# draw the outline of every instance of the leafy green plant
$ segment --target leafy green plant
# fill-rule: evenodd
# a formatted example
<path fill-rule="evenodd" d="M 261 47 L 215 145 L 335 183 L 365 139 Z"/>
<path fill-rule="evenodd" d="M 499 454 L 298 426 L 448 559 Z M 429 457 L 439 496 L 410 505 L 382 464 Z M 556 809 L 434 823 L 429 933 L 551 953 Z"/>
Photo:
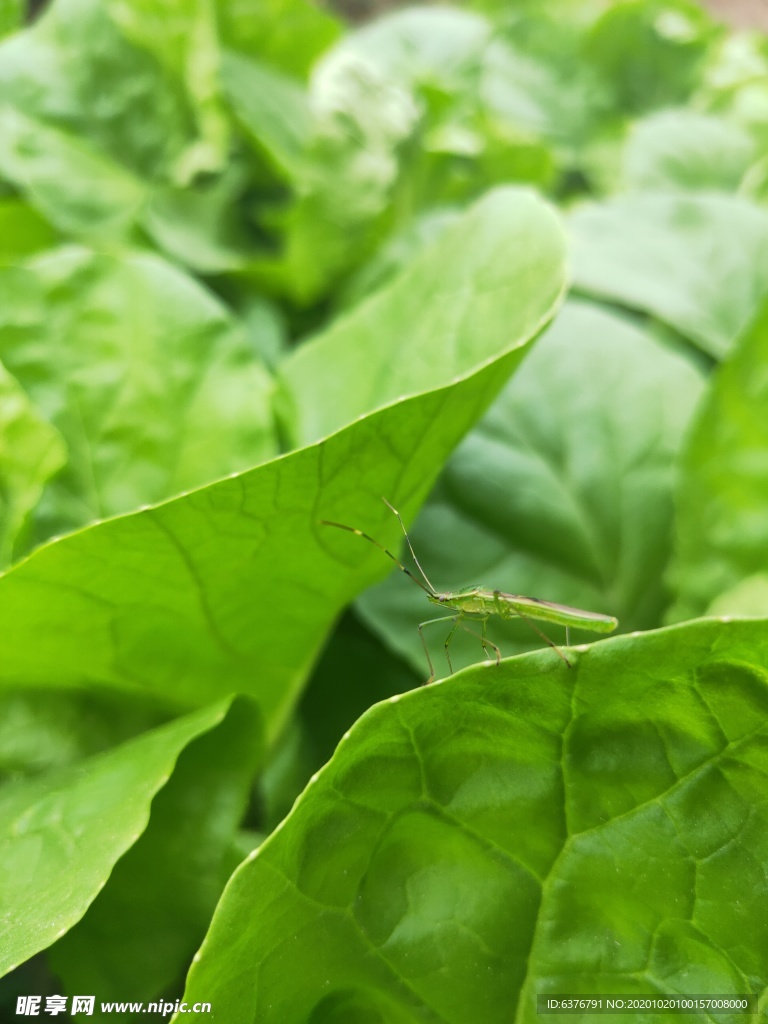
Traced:
<path fill-rule="evenodd" d="M 687 0 L 587 0 L 402 9 L 356 29 L 303 0 L 166 4 L 165 0 L 55 0 L 30 24 L 19 4 L 0 4 L 0 963 L 0 1013 L 14 1014 L 18 995 L 94 994 L 94 1020 L 112 1017 L 102 1001 L 145 1001 L 124 1019 L 161 1019 L 151 1000 L 211 1002 L 213 1020 L 329 1024 L 534 1020 L 537 995 L 554 993 L 749 994 L 767 1006 L 765 724 L 768 701 L 768 442 L 763 425 L 766 386 L 768 43 L 718 26 Z M 476 636 L 457 640 L 454 675 L 429 687 L 417 627 L 433 609 L 376 548 L 320 521 L 347 522 L 398 552 L 403 534 L 381 497 L 398 507 L 431 579 L 446 590 L 477 584 L 618 616 L 620 635 L 590 645 L 572 636 L 566 664 L 520 622 L 490 628 L 505 658 L 485 661 Z M 429 647 L 441 667 L 443 633 Z"/>

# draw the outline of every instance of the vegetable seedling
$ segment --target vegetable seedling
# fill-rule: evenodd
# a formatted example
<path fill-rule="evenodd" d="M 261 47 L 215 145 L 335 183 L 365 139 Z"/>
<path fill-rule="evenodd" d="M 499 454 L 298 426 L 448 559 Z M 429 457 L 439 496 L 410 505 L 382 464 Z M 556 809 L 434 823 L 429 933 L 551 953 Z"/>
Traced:
<path fill-rule="evenodd" d="M 570 668 L 570 663 L 558 646 L 552 642 L 532 620 L 554 623 L 566 627 L 566 645 L 569 641 L 568 630 L 572 626 L 599 633 L 611 633 L 619 624 L 615 617 L 521 595 L 515 595 L 478 585 L 464 588 L 458 591 L 439 591 L 433 586 L 419 562 L 399 512 L 383 497 L 384 502 L 397 518 L 414 562 L 422 579 L 418 578 L 386 548 L 373 538 L 359 529 L 333 521 L 321 520 L 322 525 L 332 526 L 360 536 L 382 550 L 404 574 L 425 592 L 429 601 L 443 608 L 453 609 L 452 613 L 422 622 L 417 627 L 431 673 L 426 685 L 433 681 L 435 672 L 423 631 L 425 626 L 449 621 L 453 624 L 443 644 L 449 669 L 453 673 L 449 647 L 458 627 L 463 629 L 479 639 L 486 657 L 490 661 L 489 648 L 494 652 L 497 666 L 501 657 L 500 648 L 486 637 L 487 620 L 492 614 L 504 619 L 520 618 L 544 640 Z M 477 633 L 465 623 L 467 618 L 481 624 L 481 632 Z"/>

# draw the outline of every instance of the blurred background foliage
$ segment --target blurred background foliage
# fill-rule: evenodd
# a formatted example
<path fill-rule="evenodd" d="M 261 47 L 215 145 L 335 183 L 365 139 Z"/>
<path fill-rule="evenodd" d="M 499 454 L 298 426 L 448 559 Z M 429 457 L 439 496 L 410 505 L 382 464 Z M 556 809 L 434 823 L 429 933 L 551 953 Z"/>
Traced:
<path fill-rule="evenodd" d="M 484 582 L 617 614 L 628 632 L 707 611 L 766 611 L 765 442 L 754 429 L 765 407 L 765 303 L 768 260 L 768 40 L 745 27 L 751 6 L 728 2 L 729 27 L 691 0 L 479 0 L 459 6 L 400 6 L 355 0 L 328 9 L 300 0 L 54 0 L 45 6 L 0 0 L 0 565 L 9 567 L 47 539 L 255 466 L 288 450 L 298 431 L 279 374 L 287 356 L 388 285 L 455 224 L 468 205 L 498 185 L 531 185 L 558 206 L 570 238 L 573 287 L 564 310 L 480 425 L 452 456 L 413 531 L 414 544 L 442 586 Z M 364 595 L 331 636 L 300 703 L 252 791 L 239 854 L 276 826 L 343 733 L 371 703 L 423 681 L 423 657 L 415 630 L 423 597 L 396 575 Z M 166 708 L 102 698 L 10 694 L 0 701 L 0 771 L 12 781 L 115 746 L 170 716 Z M 499 638 L 505 654 L 539 644 L 512 627 Z M 478 659 L 458 643 L 456 664 Z"/>
<path fill-rule="evenodd" d="M 1 558 L 9 565 L 46 539 L 255 465 L 291 447 L 292 415 L 274 375 L 287 354 L 380 289 L 448 229 L 468 204 L 498 184 L 530 184 L 559 205 L 571 232 L 574 293 L 563 319 L 448 466 L 413 535 L 437 576 L 452 586 L 486 576 L 618 614 L 626 630 L 662 623 L 672 601 L 673 467 L 705 378 L 754 316 L 761 300 L 768 250 L 768 44 L 762 34 L 728 28 L 691 0 L 553 0 L 416 6 L 398 10 L 359 0 L 327 9 L 302 0 L 56 0 L 43 6 L 3 0 L 0 10 L 0 383 L 5 434 L 0 448 Z M 413 627 L 420 598 L 394 578 L 364 597 L 331 642 L 302 707 L 263 782 L 266 821 L 278 821 L 306 775 L 370 699 L 417 681 L 421 656 Z M 382 670 L 364 699 L 320 697 L 329 664 L 369 658 L 372 643 Z M 604 391 L 602 442 L 594 445 L 580 396 L 591 386 Z M 339 720 L 325 733 L 302 730 L 303 711 L 315 723 L 325 698 Z M 637 368 L 614 379 L 601 368 L 623 347 Z M 679 612 L 703 611 L 712 592 L 704 584 L 695 600 L 677 594 Z M 619 501 L 598 459 L 618 465 L 627 487 Z M 507 651 L 531 645 L 519 630 L 509 629 Z M 719 566 L 720 589 L 739 580 Z M 600 447 L 608 437 L 624 447 L 621 455 Z M 473 538 L 456 560 L 456 536 Z M 573 336 L 581 354 L 568 364 Z"/>

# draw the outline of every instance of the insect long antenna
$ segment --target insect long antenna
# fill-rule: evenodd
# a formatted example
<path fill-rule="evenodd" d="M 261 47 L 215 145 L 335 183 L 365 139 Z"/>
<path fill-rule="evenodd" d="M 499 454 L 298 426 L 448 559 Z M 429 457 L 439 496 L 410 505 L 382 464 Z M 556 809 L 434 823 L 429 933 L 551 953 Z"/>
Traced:
<path fill-rule="evenodd" d="M 436 592 L 427 579 L 428 587 L 413 575 L 409 569 L 405 566 L 387 549 L 372 537 L 360 530 L 334 521 L 321 520 L 321 524 L 341 529 L 359 536 L 367 540 L 385 553 L 395 565 L 413 581 L 418 586 L 427 593 L 434 597 Z"/>
<path fill-rule="evenodd" d="M 387 499 L 382 496 L 382 500 L 397 518 L 400 525 L 415 564 L 432 593 L 436 593 L 435 589 L 419 562 L 416 556 L 399 512 L 391 505 Z"/>

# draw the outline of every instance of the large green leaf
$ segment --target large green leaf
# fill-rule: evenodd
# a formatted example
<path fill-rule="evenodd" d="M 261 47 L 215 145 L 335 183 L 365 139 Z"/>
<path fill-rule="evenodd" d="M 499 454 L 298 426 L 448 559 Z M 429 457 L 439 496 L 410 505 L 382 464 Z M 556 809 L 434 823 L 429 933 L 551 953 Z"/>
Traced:
<path fill-rule="evenodd" d="M 150 818 L 150 804 L 172 775 L 177 759 L 190 744 L 215 729 L 216 756 L 203 765 L 193 752 L 190 756 L 198 772 L 210 773 L 214 793 L 218 782 L 215 761 L 226 756 L 227 745 L 236 744 L 243 757 L 242 778 L 246 778 L 253 761 L 243 741 L 242 708 L 227 702 L 211 706 L 70 768 L 9 785 L 0 790 L 0 859 L 2 866 L 0 873 L 0 972 L 4 973 L 63 936 L 79 920 L 106 885 L 101 901 L 108 904 L 115 898 L 110 875 L 117 861 L 138 841 Z M 202 843 L 200 863 L 210 875 L 212 846 L 223 822 L 221 806 L 212 825 L 205 822 L 206 804 L 199 805 L 188 823 L 182 817 L 184 802 L 192 792 L 189 765 L 181 765 L 181 779 L 160 802 L 166 812 L 149 833 L 144 848 L 156 858 L 164 841 L 165 871 L 174 868 L 168 856 L 173 848 L 182 866 L 183 886 L 193 903 L 198 900 L 194 878 L 194 857 L 177 847 L 182 835 L 191 844 Z M 118 872 L 115 888 L 119 890 L 129 874 L 133 874 L 134 891 L 150 918 L 172 905 L 176 896 L 154 892 L 156 907 L 145 904 L 159 878 L 157 862 L 143 882 L 135 873 L 142 854 L 139 850 Z M 197 796 L 206 794 L 206 781 L 197 781 Z M 259 745 L 252 726 L 248 746 Z M 174 820 L 179 834 L 176 838 L 167 831 Z M 126 932 L 125 941 L 138 940 L 132 929 Z M 200 920 L 196 905 L 190 912 Z M 140 917 L 137 907 L 130 916 Z M 175 875 L 168 885 L 177 885 Z"/>
<path fill-rule="evenodd" d="M 13 197 L 0 200 L 0 265 L 25 259 L 35 253 L 54 246 L 57 242 L 57 236 L 52 228 L 33 207 L 17 198 Z"/>
<path fill-rule="evenodd" d="M 0 363 L 0 566 L 5 566 L 11 559 L 14 544 L 26 518 L 39 501 L 45 483 L 66 462 L 66 448 L 57 430 L 41 416 L 19 384 Z"/>
<path fill-rule="evenodd" d="M 465 298 L 464 320 L 455 352 L 446 348 L 458 335 L 434 310 L 448 300 L 438 287 L 445 255 L 439 241 L 433 253 L 375 297 L 374 316 L 362 310 L 346 319 L 346 336 L 336 327 L 313 345 L 336 356 L 333 371 L 361 393 L 343 399 L 330 391 L 325 398 L 338 407 L 322 423 L 316 408 L 300 433 L 311 433 L 316 426 L 339 431 L 325 440 L 169 502 L 91 527 L 40 549 L 0 579 L 0 680 L 4 686 L 104 686 L 153 694 L 187 705 L 208 701 L 226 691 L 241 690 L 257 695 L 271 736 L 277 731 L 339 610 L 361 589 L 383 575 L 378 552 L 319 524 L 319 519 L 350 520 L 392 544 L 397 526 L 379 499 L 385 493 L 412 517 L 446 457 L 495 396 L 533 338 L 557 308 L 565 282 L 562 229 L 548 207 L 528 192 L 502 191 L 487 197 L 463 217 L 464 245 L 454 234 L 449 251 L 464 252 L 464 273 L 453 263 L 453 283 Z M 312 365 L 309 354 L 285 374 L 297 400 L 303 400 L 301 373 Z M 406 359 L 402 340 L 410 330 L 413 340 Z M 362 417 L 344 428 L 340 415 Z M 418 329 L 422 317 L 433 326 L 429 333 Z"/>
<path fill-rule="evenodd" d="M 150 52 L 165 69 L 182 84 L 195 118 L 198 140 L 186 153 L 183 160 L 176 168 L 176 176 L 181 184 L 191 180 L 197 173 L 219 170 L 226 160 L 229 137 L 228 125 L 221 106 L 218 85 L 218 64 L 219 54 L 214 0 L 106 0 L 104 6 L 126 39 Z"/>
<path fill-rule="evenodd" d="M 257 149 L 279 175 L 298 182 L 313 128 L 308 95 L 297 81 L 252 58 L 247 58 L 236 52 L 226 51 L 222 56 L 221 69 L 222 87 L 234 114 Z"/>
<path fill-rule="evenodd" d="M 114 867 L 108 881 L 81 921 L 54 946 L 49 957 L 53 970 L 64 981 L 67 992 L 98 992 L 101 999 L 121 999 L 129 991 L 134 999 L 151 999 L 177 983 L 203 935 L 228 876 L 228 849 L 244 812 L 252 775 L 261 753 L 258 724 L 251 703 L 239 700 L 215 728 L 203 733 L 181 751 L 170 778 L 153 800 L 150 820 L 143 834 Z"/>
<path fill-rule="evenodd" d="M 764 307 L 712 381 L 685 450 L 678 494 L 677 559 L 672 579 L 679 594 L 673 617 L 683 619 L 703 612 L 720 594 L 751 575 L 768 571 L 768 426 L 766 415 L 768 401 L 768 305 Z"/>
<path fill-rule="evenodd" d="M 123 237 L 129 232 L 140 213 L 146 198 L 145 189 L 139 180 L 81 138 L 29 116 L 10 106 L 0 107 L 0 176 L 17 186 L 51 223 L 63 231 L 77 236 L 100 241 Z"/>
<path fill-rule="evenodd" d="M 657 194 L 640 194 L 603 203 L 586 205 L 576 210 L 570 221 L 573 244 L 574 283 L 578 290 L 647 312 L 671 325 L 714 357 L 722 357 L 736 337 L 752 319 L 768 289 L 768 212 L 741 198 L 719 195 L 685 196 Z"/>
<path fill-rule="evenodd" d="M 626 146 L 623 159 L 624 181 L 629 188 L 640 190 L 675 190 L 716 189 L 735 192 L 755 157 L 755 143 L 746 130 L 738 125 L 721 118 L 696 112 L 687 108 L 660 111 L 636 123 Z"/>
<path fill-rule="evenodd" d="M 198 102 L 187 90 L 171 60 L 161 63 L 143 48 L 141 27 L 125 17 L 128 39 L 109 14 L 117 5 L 96 0 L 53 0 L 32 26 L 5 41 L 0 48 L 0 96 L 23 112 L 72 135 L 69 147 L 60 142 L 55 153 L 62 201 L 78 189 L 76 141 L 92 148 L 131 170 L 143 180 L 177 181 L 186 176 L 206 142 L 199 134 Z M 167 3 L 162 30 L 154 41 L 159 49 L 172 44 L 166 30 L 173 14 L 175 26 L 183 19 Z M 209 69 L 201 64 L 199 80 L 207 88 Z M 131 28 L 139 45 L 130 42 Z M 120 0 L 123 16 L 128 5 Z M 45 137 L 47 145 L 56 139 Z"/>
<path fill-rule="evenodd" d="M 330 13 L 309 0 L 260 0 L 257 5 L 250 0 L 214 0 L 222 43 L 227 47 L 263 60 L 290 75 L 304 77 L 318 56 L 341 35 L 342 26 Z"/>
<path fill-rule="evenodd" d="M 712 44 L 720 33 L 706 12 L 692 0 L 623 0 L 612 4 L 592 27 L 586 40 L 585 53 L 590 62 L 604 77 L 619 111 L 635 114 L 660 107 L 672 106 L 686 101 L 698 83 L 704 61 Z"/>
<path fill-rule="evenodd" d="M 257 361 L 250 342 L 223 305 L 212 294 L 160 257 L 138 253 L 112 257 L 73 247 L 43 255 L 22 268 L 0 269 L 0 285 L 5 299 L 0 315 L 0 355 L 46 416 L 59 428 L 70 449 L 67 471 L 50 486 L 37 516 L 37 539 L 152 502 L 254 464 L 275 453 L 269 377 Z"/>
<path fill-rule="evenodd" d="M 231 878 L 188 980 L 186 1000 L 210 1000 L 214 1019 L 228 1024 L 359 1021 L 389 1024 L 537 1021 L 536 993 L 763 993 L 768 985 L 768 891 L 763 864 L 768 854 L 768 817 L 765 800 L 768 699 L 768 633 L 765 622 L 709 621 L 584 647 L 569 670 L 550 650 L 467 671 L 449 682 L 409 693 L 373 707 L 344 738 L 330 762 L 304 791 L 287 820 Z"/>
<path fill-rule="evenodd" d="M 671 550 L 674 468 L 682 437 L 702 387 L 700 375 L 691 364 L 624 319 L 571 300 L 483 419 L 448 462 L 437 488 L 414 525 L 411 538 L 421 562 L 435 586 L 448 591 L 479 584 L 617 615 L 623 631 L 658 626 L 668 599 L 662 580 Z M 416 625 L 439 614 L 396 569 L 385 582 L 357 601 L 368 626 L 423 673 L 426 664 Z M 493 620 L 489 632 L 506 653 L 542 643 L 525 623 L 501 624 Z M 483 653 L 476 639 L 459 632 L 451 645 L 453 664 L 477 660 Z M 451 627 L 447 623 L 427 629 L 438 674 L 445 668 L 441 642 Z M 564 631 L 543 628 L 560 643 Z"/>
<path fill-rule="evenodd" d="M 531 193 L 502 188 L 487 195 L 416 256 L 396 279 L 335 321 L 315 344 L 302 347 L 280 367 L 289 410 L 287 423 L 297 443 L 306 444 L 328 435 L 379 405 L 400 400 L 408 394 L 461 378 L 470 366 L 482 366 L 492 355 L 488 341 L 499 334 L 507 338 L 530 338 L 542 329 L 561 286 L 562 278 L 553 279 L 546 271 L 560 261 L 560 238 L 551 230 L 541 230 L 542 205 Z M 512 235 L 524 241 L 524 249 L 510 246 Z M 520 350 L 512 356 L 515 366 L 523 356 Z M 377 341 L 386 330 L 386 345 Z"/>

